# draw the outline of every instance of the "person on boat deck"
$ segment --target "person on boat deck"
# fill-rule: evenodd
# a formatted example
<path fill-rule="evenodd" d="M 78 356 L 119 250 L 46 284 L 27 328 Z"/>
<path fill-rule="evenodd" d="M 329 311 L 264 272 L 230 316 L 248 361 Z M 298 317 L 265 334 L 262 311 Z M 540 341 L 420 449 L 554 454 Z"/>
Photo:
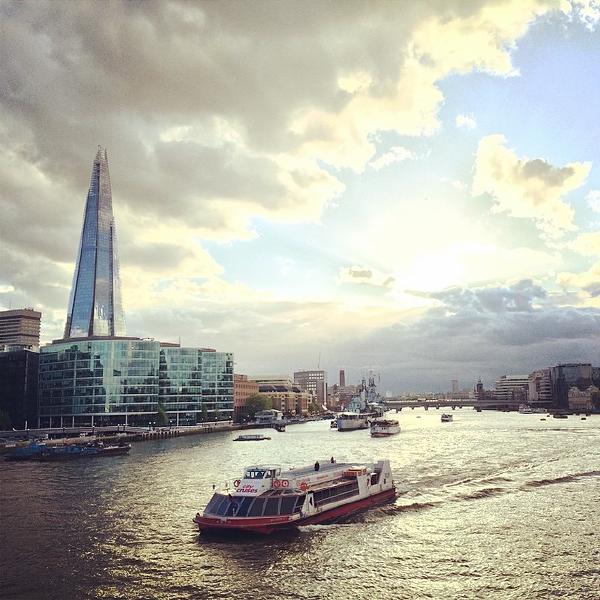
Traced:
<path fill-rule="evenodd" d="M 320 464 L 318 460 L 315 462 L 314 469 L 315 471 L 319 471 L 320 467 Z"/>

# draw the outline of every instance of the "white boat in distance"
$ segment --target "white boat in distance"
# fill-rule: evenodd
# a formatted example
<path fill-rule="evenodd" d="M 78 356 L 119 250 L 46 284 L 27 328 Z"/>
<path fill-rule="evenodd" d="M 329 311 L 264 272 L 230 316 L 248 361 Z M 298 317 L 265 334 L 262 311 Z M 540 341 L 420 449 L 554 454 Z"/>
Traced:
<path fill-rule="evenodd" d="M 388 437 L 400 433 L 401 429 L 397 420 L 389 419 L 376 419 L 371 421 L 370 432 L 372 437 Z"/>
<path fill-rule="evenodd" d="M 362 429 L 366 429 L 370 426 L 368 420 L 371 415 L 364 413 L 349 412 L 339 413 L 337 420 L 337 431 L 352 431 Z"/>
<path fill-rule="evenodd" d="M 441 422 L 452 422 L 453 420 L 453 415 L 449 414 L 442 414 L 441 417 Z"/>

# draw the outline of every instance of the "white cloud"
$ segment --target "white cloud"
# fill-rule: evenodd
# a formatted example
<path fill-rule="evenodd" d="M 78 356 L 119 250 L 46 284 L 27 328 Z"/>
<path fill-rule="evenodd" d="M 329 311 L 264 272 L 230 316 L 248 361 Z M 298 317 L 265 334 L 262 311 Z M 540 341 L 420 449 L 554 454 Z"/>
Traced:
<path fill-rule="evenodd" d="M 472 114 L 466 115 L 460 114 L 456 116 L 455 121 L 456 127 L 460 128 L 463 127 L 470 130 L 477 128 L 477 122 Z"/>
<path fill-rule="evenodd" d="M 573 241 L 568 244 L 568 247 L 573 250 L 584 256 L 600 256 L 600 231 L 579 234 Z"/>
<path fill-rule="evenodd" d="M 496 134 L 481 138 L 477 151 L 472 189 L 473 195 L 490 194 L 494 199 L 495 203 L 493 208 L 494 212 L 505 212 L 514 217 L 532 219 L 545 236 L 552 238 L 559 238 L 567 231 L 575 230 L 573 208 L 563 200 L 563 196 L 582 185 L 586 180 L 591 168 L 591 163 L 570 163 L 563 167 L 557 167 L 542 159 L 519 158 L 514 151 L 506 147 L 506 139 L 501 135 Z"/>
<path fill-rule="evenodd" d="M 401 146 L 393 146 L 384 154 L 375 160 L 370 162 L 369 164 L 374 170 L 379 170 L 393 163 L 415 158 L 415 155 L 407 149 Z"/>
<path fill-rule="evenodd" d="M 600 190 L 592 190 L 586 195 L 586 199 L 590 207 L 594 212 L 600 212 Z"/>
<path fill-rule="evenodd" d="M 579 19 L 590 31 L 594 31 L 600 19 L 600 2 L 597 0 L 562 0 L 561 5 L 561 10 L 572 19 Z"/>

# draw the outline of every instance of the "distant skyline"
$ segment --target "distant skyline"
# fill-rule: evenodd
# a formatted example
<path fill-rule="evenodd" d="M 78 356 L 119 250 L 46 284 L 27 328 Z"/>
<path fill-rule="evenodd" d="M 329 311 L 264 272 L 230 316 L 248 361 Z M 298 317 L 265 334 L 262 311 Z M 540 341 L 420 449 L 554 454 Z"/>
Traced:
<path fill-rule="evenodd" d="M 236 373 L 288 373 L 321 365 L 333 383 L 342 367 L 350 384 L 372 369 L 381 375 L 382 391 L 447 391 L 453 378 L 466 388 L 480 377 L 488 385 L 503 373 L 520 374 L 564 361 L 600 362 L 600 134 L 596 108 L 600 103 L 600 5 L 594 0 L 486 2 L 227 2 L 0 2 L 2 62 L 0 75 L 0 308 L 31 306 L 43 311 L 42 342 L 62 337 L 88 187 L 90 162 L 99 144 L 108 148 L 127 334 L 235 352 Z"/>

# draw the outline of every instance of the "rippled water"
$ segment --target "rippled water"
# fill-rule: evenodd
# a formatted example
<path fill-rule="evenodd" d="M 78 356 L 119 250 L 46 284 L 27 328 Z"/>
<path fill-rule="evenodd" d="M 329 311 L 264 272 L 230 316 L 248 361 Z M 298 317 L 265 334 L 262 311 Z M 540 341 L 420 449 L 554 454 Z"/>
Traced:
<path fill-rule="evenodd" d="M 539 415 L 456 410 L 454 423 L 440 424 L 440 412 L 418 410 L 399 413 L 403 433 L 389 439 L 371 439 L 367 431 L 339 433 L 323 422 L 288 427 L 287 433 L 272 432 L 272 441 L 235 443 L 228 433 L 135 444 L 130 456 L 63 463 L 0 463 L 0 597 L 5 599 L 156 598 L 308 598 L 323 599 L 374 598 L 598 599 L 600 588 L 600 416 L 541 421 Z M 213 484 L 238 478 L 244 465 L 263 462 L 299 467 L 330 456 L 358 461 L 380 457 L 390 457 L 400 495 L 395 503 L 374 509 L 343 525 L 311 526 L 283 536 L 237 540 L 202 539 L 190 521 L 209 499 Z"/>

